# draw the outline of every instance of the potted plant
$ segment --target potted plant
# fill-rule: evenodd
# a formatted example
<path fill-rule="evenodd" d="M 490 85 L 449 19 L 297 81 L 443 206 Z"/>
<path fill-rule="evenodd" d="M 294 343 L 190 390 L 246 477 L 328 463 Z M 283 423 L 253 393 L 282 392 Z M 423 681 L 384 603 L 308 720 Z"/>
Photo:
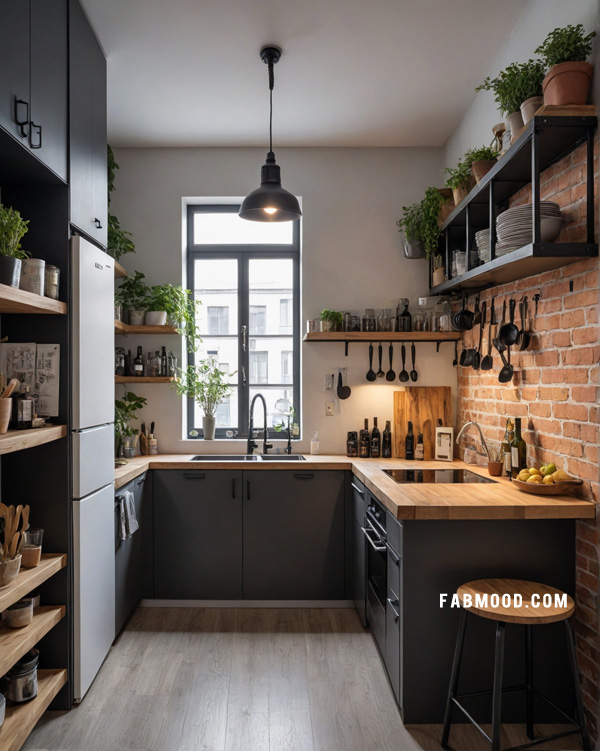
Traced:
<path fill-rule="evenodd" d="M 20 570 L 22 558 L 21 553 L 24 537 L 24 533 L 29 527 L 29 517 L 30 509 L 29 505 L 16 507 L 11 505 L 0 504 L 0 518 L 2 522 L 3 542 L 0 546 L 0 590 L 15 580 Z"/>
<path fill-rule="evenodd" d="M 188 351 L 193 352 L 199 337 L 198 328 L 196 322 L 197 308 L 200 303 L 194 300 L 192 291 L 179 286 L 166 284 L 152 286 L 149 291 L 145 303 L 146 311 L 145 320 L 146 325 L 164 325 L 168 316 L 180 334 L 186 338 L 188 346 Z"/>
<path fill-rule="evenodd" d="M 474 149 L 470 149 L 465 153 L 464 158 L 465 163 L 470 167 L 471 172 L 477 183 L 491 170 L 496 163 L 499 153 L 493 146 L 484 146 Z"/>
<path fill-rule="evenodd" d="M 462 200 L 466 197 L 473 186 L 474 182 L 469 165 L 464 162 L 459 161 L 457 168 L 445 168 L 444 171 L 449 175 L 446 183 L 447 187 L 451 189 L 453 193 L 455 206 L 458 206 Z"/>
<path fill-rule="evenodd" d="M 235 374 L 226 374 L 219 369 L 214 359 L 206 359 L 201 361 L 196 365 L 188 365 L 186 369 L 178 369 L 178 374 L 173 384 L 179 395 L 184 395 L 194 400 L 202 409 L 204 413 L 203 420 L 203 434 L 205 440 L 213 440 L 215 435 L 216 418 L 215 413 L 219 404 L 232 393 L 232 387 L 226 379 Z"/>
<path fill-rule="evenodd" d="M 320 313 L 321 331 L 341 331 L 343 323 L 343 314 L 344 313 L 327 309 L 325 309 Z"/>
<path fill-rule="evenodd" d="M 108 215 L 107 230 L 107 252 L 117 261 L 125 254 L 135 252 L 135 246 L 131 238 L 131 233 L 122 229 L 119 221 L 117 217 L 111 214 L 109 209 Z M 108 206 L 110 210 L 111 194 L 115 189 L 114 185 L 115 173 L 119 167 L 114 158 L 114 154 L 110 145 L 107 145 L 107 168 L 108 190 Z"/>
<path fill-rule="evenodd" d="M 595 30 L 585 36 L 583 24 L 554 29 L 534 52 L 541 56 L 549 70 L 543 81 L 544 105 L 585 105 L 589 91 L 593 68 L 587 61 L 592 49 L 592 39 L 596 34 Z"/>
<path fill-rule="evenodd" d="M 425 190 L 425 195 L 421 203 L 422 215 L 422 223 L 420 233 L 425 250 L 425 255 L 427 259 L 433 254 L 438 253 L 438 242 L 440 234 L 440 228 L 443 222 L 454 208 L 454 203 L 452 199 L 452 192 L 448 189 L 439 189 L 435 187 L 430 187 Z"/>
<path fill-rule="evenodd" d="M 20 242 L 28 229 L 29 220 L 24 220 L 18 211 L 10 207 L 6 207 L 0 203 L 0 283 L 14 287 L 19 287 L 21 272 L 21 261 L 29 257 L 28 253 L 21 248 Z"/>
<path fill-rule="evenodd" d="M 494 99 L 505 116 L 507 126 L 511 133 L 511 141 L 515 141 L 524 125 L 521 110 L 522 104 L 533 97 L 541 96 L 542 92 L 541 88 L 545 70 L 543 62 L 530 59 L 525 63 L 513 63 L 500 72 L 496 78 L 487 77 L 484 81 L 475 91 L 488 90 L 494 92 Z M 534 112 L 539 107 L 535 106 Z M 531 102 L 528 111 L 532 105 Z"/>
<path fill-rule="evenodd" d="M 144 321 L 148 298 L 149 290 L 148 286 L 144 283 L 145 275 L 141 272 L 135 271 L 133 275 L 128 277 L 124 280 L 116 291 L 115 296 L 115 305 L 119 301 L 127 307 L 129 311 L 129 323 L 132 325 L 142 325 Z"/>
<path fill-rule="evenodd" d="M 126 392 L 122 399 L 115 399 L 115 454 L 118 458 L 122 450 L 125 458 L 133 458 L 135 455 L 135 449 L 137 441 L 138 429 L 132 426 L 132 422 L 137 419 L 137 411 L 146 405 L 147 399 L 139 396 L 132 392 Z"/>
<path fill-rule="evenodd" d="M 425 258 L 425 248 L 422 235 L 423 215 L 423 208 L 421 203 L 416 203 L 409 206 L 402 207 L 403 215 L 401 219 L 396 222 L 400 232 L 404 234 L 403 244 L 405 257 L 410 259 Z"/>

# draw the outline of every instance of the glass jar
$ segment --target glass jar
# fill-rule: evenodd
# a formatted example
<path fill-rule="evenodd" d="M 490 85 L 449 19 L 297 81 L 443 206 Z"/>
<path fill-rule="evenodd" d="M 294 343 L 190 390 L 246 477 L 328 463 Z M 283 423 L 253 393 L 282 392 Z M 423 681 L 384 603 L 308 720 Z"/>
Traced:
<path fill-rule="evenodd" d="M 349 312 L 345 312 L 343 315 L 343 331 L 351 331 L 352 329 L 352 321 L 353 315 Z"/>
<path fill-rule="evenodd" d="M 413 319 L 414 331 L 429 331 L 429 317 L 427 312 L 423 311 L 419 311 L 414 314 Z"/>
<path fill-rule="evenodd" d="M 444 332 L 448 332 L 452 330 L 451 319 L 451 309 L 450 304 L 447 298 L 440 298 L 435 308 L 434 312 L 437 322 L 437 331 Z"/>
<path fill-rule="evenodd" d="M 362 321 L 362 330 L 368 332 L 374 332 L 376 329 L 376 320 L 375 316 L 374 309 L 366 309 Z"/>
<path fill-rule="evenodd" d="M 352 319 L 351 327 L 350 331 L 356 331 L 360 332 L 361 330 L 361 320 L 360 316 L 354 316 L 353 314 Z"/>
<path fill-rule="evenodd" d="M 377 318 L 377 331 L 387 332 L 392 331 L 392 320 L 391 309 L 382 309 L 380 313 Z"/>

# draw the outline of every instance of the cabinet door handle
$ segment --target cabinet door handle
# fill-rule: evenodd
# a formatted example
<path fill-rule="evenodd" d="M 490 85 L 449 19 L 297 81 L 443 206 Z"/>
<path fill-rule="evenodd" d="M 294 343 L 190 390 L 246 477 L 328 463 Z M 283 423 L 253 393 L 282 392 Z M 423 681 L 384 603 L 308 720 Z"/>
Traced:
<path fill-rule="evenodd" d="M 364 495 L 364 491 L 360 488 L 354 483 L 352 482 L 351 484 L 352 488 L 358 492 L 361 496 Z"/>
<path fill-rule="evenodd" d="M 95 227 L 98 229 L 102 229 L 102 225 L 100 220 L 97 218 L 95 218 L 94 221 Z"/>
<path fill-rule="evenodd" d="M 294 473 L 294 477 L 297 479 L 302 480 L 310 480 L 314 479 L 314 474 L 310 473 Z"/>
<path fill-rule="evenodd" d="M 198 473 L 194 472 L 195 473 L 184 473 L 183 476 L 185 479 L 189 479 L 200 480 L 206 479 L 206 474 L 202 473 Z"/>
<path fill-rule="evenodd" d="M 32 120 L 30 123 L 29 141 L 30 149 L 38 149 L 42 148 L 42 125 L 36 125 Z M 34 143 L 32 136 L 33 136 L 35 131 L 37 134 L 38 140 Z"/>
<path fill-rule="evenodd" d="M 247 498 L 249 501 L 251 497 L 250 488 L 250 479 L 247 479 Z"/>
<path fill-rule="evenodd" d="M 236 494 L 236 480 L 234 477 L 232 480 L 232 498 L 234 498 L 235 500 Z"/>
<path fill-rule="evenodd" d="M 137 485 L 139 486 L 140 485 L 144 482 L 144 479 L 141 479 L 137 481 Z"/>
<path fill-rule="evenodd" d="M 400 558 L 394 549 L 387 543 L 386 542 L 388 552 L 396 566 L 399 566 Z"/>
<path fill-rule="evenodd" d="M 387 602 L 391 609 L 394 614 L 394 620 L 398 622 L 400 615 L 399 613 L 394 606 L 394 604 L 399 604 L 399 601 L 397 597 L 394 601 L 390 597 L 389 599 L 388 597 Z"/>
<path fill-rule="evenodd" d="M 26 101 L 15 97 L 14 106 L 14 119 L 16 124 L 20 127 L 21 131 L 21 136 L 26 138 L 27 134 L 25 127 L 29 125 L 29 103 Z M 19 108 L 24 106 L 25 117 L 23 118 L 19 117 Z"/>

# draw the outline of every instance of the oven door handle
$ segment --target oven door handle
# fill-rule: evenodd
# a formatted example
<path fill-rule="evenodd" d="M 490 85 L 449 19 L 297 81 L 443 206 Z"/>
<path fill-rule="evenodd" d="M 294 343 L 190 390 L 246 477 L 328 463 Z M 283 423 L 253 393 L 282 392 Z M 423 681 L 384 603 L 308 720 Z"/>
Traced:
<path fill-rule="evenodd" d="M 387 550 L 386 544 L 377 545 L 375 541 L 374 542 L 369 533 L 373 532 L 376 534 L 375 530 L 370 529 L 366 529 L 362 526 L 361 528 L 365 536 L 374 550 L 378 552 L 383 552 Z M 379 537 L 378 540 L 380 542 Z"/>

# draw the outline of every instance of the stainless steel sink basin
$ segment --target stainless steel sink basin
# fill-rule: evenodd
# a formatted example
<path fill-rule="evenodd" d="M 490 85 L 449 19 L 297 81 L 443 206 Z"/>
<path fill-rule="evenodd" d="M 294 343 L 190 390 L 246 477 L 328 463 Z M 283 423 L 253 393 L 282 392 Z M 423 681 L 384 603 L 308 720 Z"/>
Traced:
<path fill-rule="evenodd" d="M 208 454 L 204 455 L 199 455 L 192 457 L 191 461 L 219 462 L 236 461 L 256 461 L 260 458 L 256 455 L 244 454 L 233 454 L 213 455 Z"/>
<path fill-rule="evenodd" d="M 265 455 L 260 455 L 259 459 L 262 461 L 305 461 L 306 459 L 303 455 L 291 454 L 292 455 L 280 454 L 269 454 Z"/>

